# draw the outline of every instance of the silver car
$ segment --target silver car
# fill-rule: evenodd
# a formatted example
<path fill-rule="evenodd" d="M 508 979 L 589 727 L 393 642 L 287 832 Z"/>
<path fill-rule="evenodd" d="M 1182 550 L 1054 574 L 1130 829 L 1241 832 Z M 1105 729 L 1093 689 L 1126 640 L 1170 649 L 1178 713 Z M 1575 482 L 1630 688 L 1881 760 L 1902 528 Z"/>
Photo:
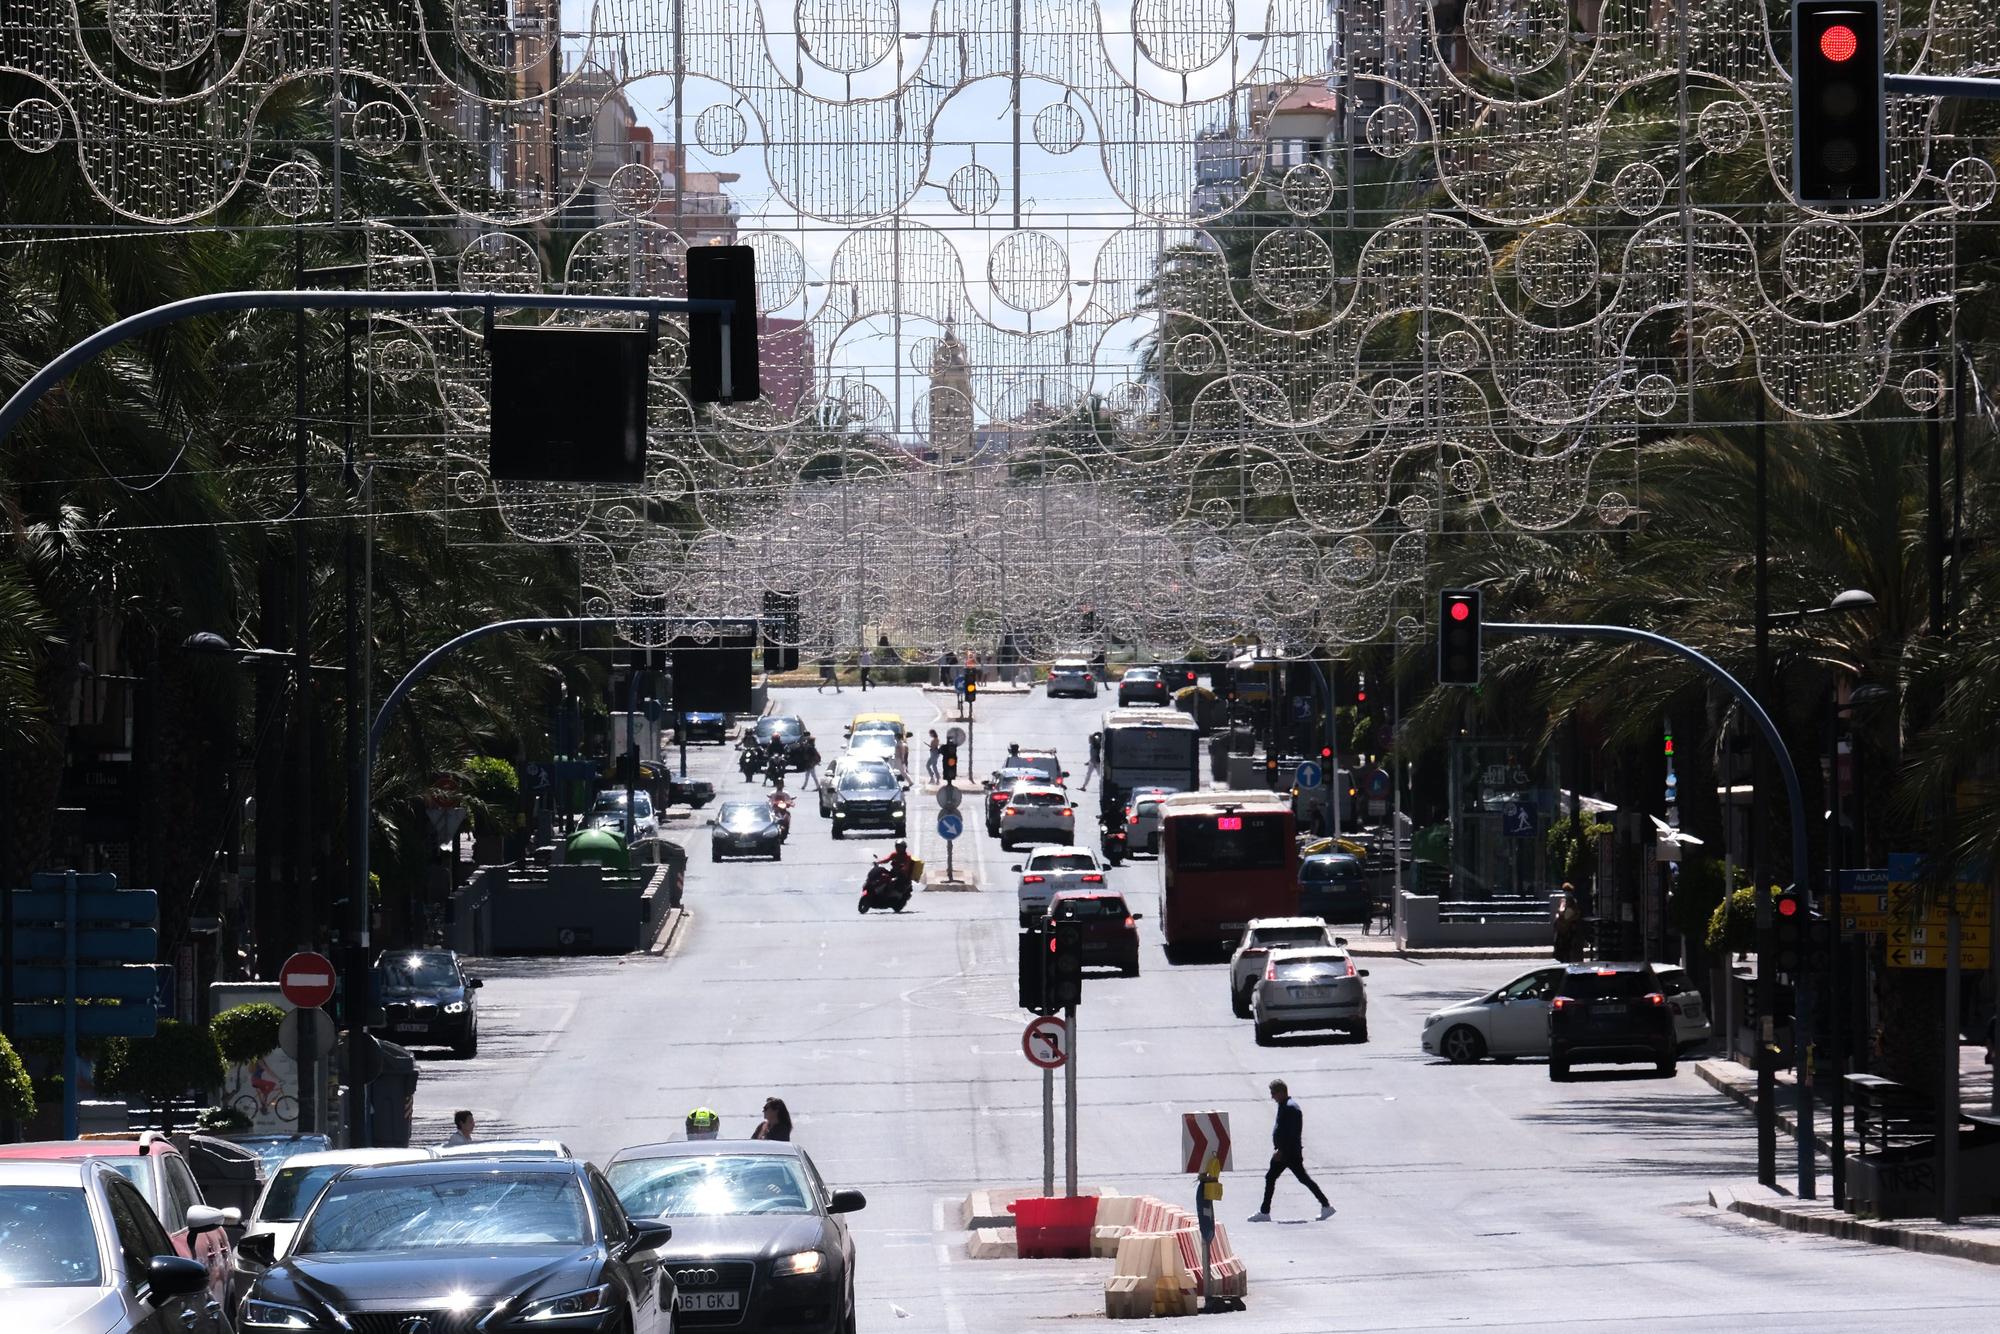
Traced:
<path fill-rule="evenodd" d="M 1175 793 L 1176 789 L 1154 786 L 1135 788 L 1127 801 L 1128 821 L 1126 846 L 1128 854 L 1142 852 L 1157 856 L 1161 851 L 1161 841 L 1164 825 L 1164 812 L 1161 803 L 1164 798 Z"/>
<path fill-rule="evenodd" d="M 1325 948 L 1272 949 L 1266 957 L 1266 971 L 1253 990 L 1252 1007 L 1256 1043 L 1267 1046 L 1278 1033 L 1312 1029 L 1338 1029 L 1360 1042 L 1367 1041 L 1366 969 L 1357 969 L 1345 949 Z"/>

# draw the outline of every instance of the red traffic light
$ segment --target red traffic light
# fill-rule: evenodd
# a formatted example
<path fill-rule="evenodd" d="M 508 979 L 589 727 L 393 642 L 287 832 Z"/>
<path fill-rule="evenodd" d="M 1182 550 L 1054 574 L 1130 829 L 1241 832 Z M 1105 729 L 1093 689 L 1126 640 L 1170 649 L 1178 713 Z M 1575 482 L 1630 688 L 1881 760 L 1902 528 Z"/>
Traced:
<path fill-rule="evenodd" d="M 1462 622 L 1468 619 L 1472 613 L 1468 601 L 1459 600 L 1449 603 L 1449 614 L 1452 620 Z"/>
<path fill-rule="evenodd" d="M 1853 58 L 1859 50 L 1859 38 L 1854 29 L 1844 24 L 1836 23 L 1826 28 L 1820 36 L 1819 47 L 1821 54 L 1832 63 L 1841 64 Z"/>
<path fill-rule="evenodd" d="M 1780 916 L 1789 917 L 1797 915 L 1800 905 L 1796 898 L 1789 896 L 1780 896 L 1776 902 L 1776 910 Z"/>
<path fill-rule="evenodd" d="M 1333 753 L 1332 748 L 1324 746 L 1319 751 L 1321 760 L 1327 760 L 1331 758 Z"/>

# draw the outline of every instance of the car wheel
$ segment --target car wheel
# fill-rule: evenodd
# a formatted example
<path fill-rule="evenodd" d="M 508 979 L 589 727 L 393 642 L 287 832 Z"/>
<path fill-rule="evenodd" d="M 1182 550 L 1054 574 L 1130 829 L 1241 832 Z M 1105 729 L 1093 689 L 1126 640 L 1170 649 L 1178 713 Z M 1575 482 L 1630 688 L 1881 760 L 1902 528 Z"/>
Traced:
<path fill-rule="evenodd" d="M 1461 1024 L 1453 1027 L 1446 1032 L 1440 1044 L 1442 1052 L 1449 1061 L 1455 1064 L 1475 1063 L 1485 1055 L 1486 1043 L 1477 1030 L 1468 1025 Z"/>
<path fill-rule="evenodd" d="M 1232 991 L 1231 1002 L 1232 1010 L 1236 1018 L 1250 1018 L 1252 1014 L 1249 993 L 1243 990 Z"/>
<path fill-rule="evenodd" d="M 469 1059 L 477 1056 L 478 1050 L 478 1036 L 475 1028 L 461 1041 L 452 1045 L 451 1049 L 454 1055 L 461 1059 Z"/>
<path fill-rule="evenodd" d="M 1259 1023 L 1254 1026 L 1254 1039 L 1257 1046 L 1272 1046 L 1273 1032 L 1263 1024 Z"/>
<path fill-rule="evenodd" d="M 898 839 L 903 839 L 907 837 L 907 824 L 899 823 L 893 827 L 893 836 Z"/>
<path fill-rule="evenodd" d="M 1010 851 L 1014 848 L 1014 843 L 1012 839 L 1004 835 L 1000 836 L 1000 846 L 1003 851 Z"/>
<path fill-rule="evenodd" d="M 1120 971 L 1122 977 L 1131 978 L 1139 976 L 1140 971 L 1138 963 L 1136 962 L 1123 966 Z"/>
<path fill-rule="evenodd" d="M 1366 1043 L 1369 1039 L 1368 1021 L 1364 1020 L 1349 1030 L 1351 1036 L 1355 1042 Z"/>
<path fill-rule="evenodd" d="M 1560 1058 L 1552 1054 L 1549 1063 L 1549 1076 L 1552 1082 L 1559 1082 L 1568 1081 L 1570 1074 L 1569 1061 L 1565 1058 Z"/>
<path fill-rule="evenodd" d="M 771 859 L 775 862 L 781 861 L 783 856 L 782 849 L 782 845 L 773 849 L 771 855 Z"/>

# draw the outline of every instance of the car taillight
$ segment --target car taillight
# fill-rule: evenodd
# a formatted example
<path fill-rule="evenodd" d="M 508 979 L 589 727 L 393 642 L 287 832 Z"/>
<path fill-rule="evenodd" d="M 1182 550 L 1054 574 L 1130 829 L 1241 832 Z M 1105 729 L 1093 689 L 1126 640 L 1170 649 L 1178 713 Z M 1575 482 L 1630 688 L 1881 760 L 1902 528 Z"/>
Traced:
<path fill-rule="evenodd" d="M 1022 884 L 1036 884 L 1045 883 L 1047 877 L 1037 874 L 1023 875 Z"/>
<path fill-rule="evenodd" d="M 1650 1004 L 1656 1007 L 1663 1007 L 1666 1003 L 1666 998 L 1661 992 L 1653 992 L 1646 995 L 1645 1000 Z"/>
<path fill-rule="evenodd" d="M 1104 879 L 1103 875 L 1099 873 L 1087 873 L 1081 876 L 1082 883 L 1091 884 L 1102 884 Z"/>
<path fill-rule="evenodd" d="M 1124 919 L 1124 927 L 1128 930 L 1134 929 L 1135 925 L 1135 919 L 1129 915 Z"/>
<path fill-rule="evenodd" d="M 1138 821 L 1139 816 L 1135 813 L 1129 816 L 1128 823 L 1132 825 L 1136 825 Z"/>
<path fill-rule="evenodd" d="M 1346 962 L 1346 976 L 1351 978 L 1356 976 L 1356 969 L 1350 957 Z"/>
<path fill-rule="evenodd" d="M 1264 976 L 1264 980 L 1269 981 L 1276 981 L 1275 965 L 1274 963 L 1267 966 Z"/>
<path fill-rule="evenodd" d="M 1617 975 L 1614 969 L 1602 969 L 1597 971 L 1596 975 L 1603 977 L 1609 977 Z"/>
<path fill-rule="evenodd" d="M 1570 1003 L 1570 998 L 1559 995 L 1553 998 L 1551 1004 L 1551 1010 L 1560 1010 Z"/>
<path fill-rule="evenodd" d="M 1012 815 L 1017 813 L 1017 808 L 1010 804 L 1003 809 L 1002 815 Z"/>
<path fill-rule="evenodd" d="M 1073 809 L 1069 807 L 1063 807 L 1060 812 L 1061 817 L 1073 817 Z"/>

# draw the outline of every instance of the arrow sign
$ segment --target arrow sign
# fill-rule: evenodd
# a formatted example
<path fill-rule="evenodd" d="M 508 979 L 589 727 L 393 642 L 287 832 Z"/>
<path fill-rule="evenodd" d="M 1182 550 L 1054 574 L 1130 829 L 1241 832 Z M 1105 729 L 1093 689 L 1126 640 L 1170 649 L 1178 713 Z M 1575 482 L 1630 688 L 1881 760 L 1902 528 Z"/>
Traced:
<path fill-rule="evenodd" d="M 1320 765 L 1313 761 L 1302 761 L 1297 766 L 1295 772 L 1295 784 L 1302 789 L 1318 788 L 1322 780 L 1322 771 Z"/>
<path fill-rule="evenodd" d="M 1202 1172 L 1206 1163 L 1212 1159 L 1219 1160 L 1219 1171 L 1232 1171 L 1231 1142 L 1228 1113 L 1219 1111 L 1184 1112 L 1181 1158 L 1184 1172 L 1195 1174 Z"/>
<path fill-rule="evenodd" d="M 936 825 L 938 836 L 948 842 L 956 840 L 963 834 L 963 817 L 955 812 L 946 811 L 940 814 Z"/>
<path fill-rule="evenodd" d="M 1900 921 L 1892 921 L 1886 928 L 1887 943 L 1891 946 L 1927 946 L 1941 951 L 1946 947 L 1948 930 L 1946 925 L 1927 922 L 1913 925 Z M 1984 925 L 1968 925 L 1961 923 L 1960 937 L 1961 947 L 1989 947 L 1991 942 L 1991 927 Z"/>

